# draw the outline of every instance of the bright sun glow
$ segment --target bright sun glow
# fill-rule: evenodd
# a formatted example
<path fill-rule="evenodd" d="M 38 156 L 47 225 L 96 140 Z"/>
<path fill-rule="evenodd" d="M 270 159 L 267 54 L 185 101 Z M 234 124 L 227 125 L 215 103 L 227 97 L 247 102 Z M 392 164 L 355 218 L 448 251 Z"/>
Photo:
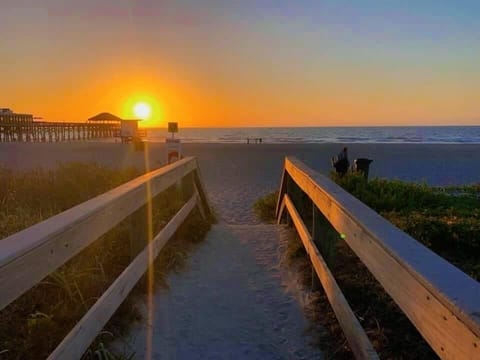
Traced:
<path fill-rule="evenodd" d="M 136 103 L 133 109 L 134 113 L 135 116 L 140 119 L 145 120 L 149 118 L 151 114 L 151 108 L 149 104 L 142 102 L 138 102 L 140 103 Z"/>

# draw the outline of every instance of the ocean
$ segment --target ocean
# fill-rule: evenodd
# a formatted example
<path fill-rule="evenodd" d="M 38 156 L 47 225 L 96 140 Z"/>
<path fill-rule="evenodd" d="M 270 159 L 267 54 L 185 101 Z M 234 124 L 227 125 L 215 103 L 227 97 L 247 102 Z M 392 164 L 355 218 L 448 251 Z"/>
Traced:
<path fill-rule="evenodd" d="M 480 126 L 449 126 L 427 127 L 410 127 L 301 127 L 269 128 L 180 128 L 176 137 L 181 139 L 185 143 L 246 143 L 248 139 L 261 138 L 263 143 L 275 143 L 279 144 L 290 143 L 403 143 L 450 144 L 480 144 Z M 164 142 L 166 137 L 170 136 L 165 129 L 147 129 L 147 141 L 156 142 Z"/>

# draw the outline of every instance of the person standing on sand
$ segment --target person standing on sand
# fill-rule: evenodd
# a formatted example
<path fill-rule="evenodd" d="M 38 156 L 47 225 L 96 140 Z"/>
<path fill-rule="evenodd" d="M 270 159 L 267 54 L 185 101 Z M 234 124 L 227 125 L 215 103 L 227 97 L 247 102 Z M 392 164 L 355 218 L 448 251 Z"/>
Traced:
<path fill-rule="evenodd" d="M 350 164 L 348 158 L 347 147 L 344 147 L 337 157 L 333 157 L 332 160 L 332 164 L 335 168 L 337 173 L 341 175 L 342 176 L 347 172 Z"/>

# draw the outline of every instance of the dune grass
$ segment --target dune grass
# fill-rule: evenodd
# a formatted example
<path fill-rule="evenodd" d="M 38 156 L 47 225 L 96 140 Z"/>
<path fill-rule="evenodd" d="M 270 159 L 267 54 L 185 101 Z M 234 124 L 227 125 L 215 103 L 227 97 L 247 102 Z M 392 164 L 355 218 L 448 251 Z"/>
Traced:
<path fill-rule="evenodd" d="M 480 280 L 480 239 L 478 235 L 480 231 L 480 188 L 479 184 L 459 187 L 432 187 L 425 184 L 408 183 L 397 180 L 373 179 L 367 182 L 361 175 L 351 174 L 341 178 L 332 173 L 332 178 L 342 187 L 388 220 L 407 233 L 478 281 Z"/>
<path fill-rule="evenodd" d="M 332 179 L 344 188 L 401 229 L 452 263 L 477 280 L 480 280 L 480 243 L 478 237 L 480 230 L 480 189 L 478 185 L 455 187 L 431 187 L 425 184 L 414 184 L 395 180 L 373 179 L 367 182 L 361 175 L 350 174 L 341 178 L 332 173 Z M 381 358 L 392 359 L 431 359 L 437 357 L 416 329 L 344 241 L 337 233 L 335 244 L 335 259 L 331 269 L 339 285 Z M 353 356 L 324 292 L 320 290 L 311 294 L 311 301 L 308 305 L 307 312 L 311 325 L 310 333 L 314 336 L 320 347 L 326 354 L 326 358 L 349 359 Z M 311 265 L 302 243 L 294 231 L 285 254 L 288 263 L 296 268 L 305 287 L 310 288 L 312 281 Z M 276 192 L 258 200 L 254 206 L 260 218 L 268 222 L 275 221 L 275 208 L 273 199 Z M 309 211 L 304 218 L 305 224 L 309 224 Z"/>
<path fill-rule="evenodd" d="M 257 216 L 263 221 L 269 223 L 275 223 L 276 221 L 275 215 L 277 203 L 278 195 L 278 191 L 266 195 L 258 199 L 254 204 L 254 211 Z"/>
<path fill-rule="evenodd" d="M 77 322 L 125 268 L 136 254 L 131 245 L 131 215 L 15 301 L 0 312 L 0 358 L 5 359 L 31 359 L 46 358 Z M 0 239 L 5 237 L 100 194 L 140 175 L 136 169 L 113 169 L 96 164 L 72 163 L 59 166 L 55 171 L 39 169 L 21 172 L 0 168 Z M 189 250 L 203 239 L 210 226 L 210 221 L 204 221 L 195 209 L 160 254 L 154 265 L 156 285 L 167 286 L 166 277 L 170 271 L 179 271 L 187 258 Z M 140 319 L 133 297 L 145 293 L 146 283 L 142 278 L 83 358 L 88 359 L 116 358 L 121 359 L 130 358 L 133 354 L 112 355 L 106 348 L 108 342 L 126 332 L 130 323 Z M 152 202 L 153 234 L 157 234 L 183 205 L 182 193 L 174 186 L 155 197 Z"/>

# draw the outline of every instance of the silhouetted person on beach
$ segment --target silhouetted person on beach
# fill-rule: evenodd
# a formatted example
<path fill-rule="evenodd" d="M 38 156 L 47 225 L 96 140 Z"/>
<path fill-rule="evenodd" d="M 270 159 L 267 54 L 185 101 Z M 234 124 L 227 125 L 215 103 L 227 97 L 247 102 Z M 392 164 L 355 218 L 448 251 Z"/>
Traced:
<path fill-rule="evenodd" d="M 337 173 L 341 175 L 342 176 L 347 172 L 350 164 L 349 163 L 347 151 L 347 147 L 344 147 L 337 157 L 333 157 L 332 160 L 332 164 L 335 168 Z"/>

